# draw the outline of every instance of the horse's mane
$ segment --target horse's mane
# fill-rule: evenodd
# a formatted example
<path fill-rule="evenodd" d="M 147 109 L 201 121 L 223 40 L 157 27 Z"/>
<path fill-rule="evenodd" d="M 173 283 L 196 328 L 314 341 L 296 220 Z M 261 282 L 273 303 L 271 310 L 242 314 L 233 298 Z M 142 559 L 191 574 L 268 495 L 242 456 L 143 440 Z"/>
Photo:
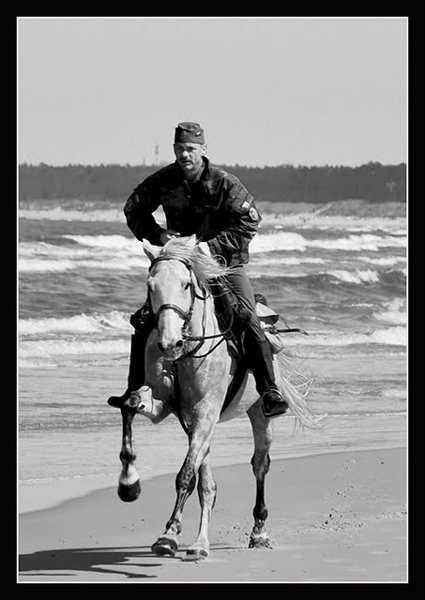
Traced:
<path fill-rule="evenodd" d="M 223 258 L 208 256 L 199 248 L 198 242 L 195 246 L 187 243 L 187 238 L 171 238 L 161 250 L 160 256 L 175 257 L 188 261 L 191 266 L 196 277 L 199 283 L 208 286 L 208 282 L 215 279 L 226 275 L 229 269 L 222 264 Z"/>

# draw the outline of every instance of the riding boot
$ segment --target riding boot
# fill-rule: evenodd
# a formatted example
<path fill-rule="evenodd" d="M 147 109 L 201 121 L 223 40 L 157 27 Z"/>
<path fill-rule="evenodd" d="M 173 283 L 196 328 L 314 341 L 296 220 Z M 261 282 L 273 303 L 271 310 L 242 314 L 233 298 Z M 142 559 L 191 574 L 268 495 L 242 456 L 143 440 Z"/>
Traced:
<path fill-rule="evenodd" d="M 111 396 L 107 401 L 110 406 L 121 408 L 124 403 L 129 399 L 132 393 L 142 387 L 144 383 L 145 373 L 145 350 L 148 337 L 151 330 L 150 328 L 145 328 L 149 330 L 145 332 L 137 332 L 131 336 L 131 343 L 130 360 L 128 378 L 128 388 L 122 396 Z"/>
<path fill-rule="evenodd" d="M 263 413 L 266 417 L 273 417 L 284 414 L 289 407 L 287 402 L 283 398 L 276 385 L 273 367 L 273 361 L 271 351 L 268 340 L 258 340 L 253 336 L 247 335 L 247 353 L 248 363 L 252 370 L 255 378 L 257 390 L 261 396 Z"/>

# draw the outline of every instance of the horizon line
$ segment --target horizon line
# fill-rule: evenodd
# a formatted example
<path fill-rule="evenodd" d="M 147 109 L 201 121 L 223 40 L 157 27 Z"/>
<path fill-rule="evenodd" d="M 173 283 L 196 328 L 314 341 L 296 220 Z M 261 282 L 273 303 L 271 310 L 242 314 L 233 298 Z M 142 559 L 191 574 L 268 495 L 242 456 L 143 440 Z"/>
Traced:
<path fill-rule="evenodd" d="M 223 167 L 231 167 L 253 169 L 279 168 L 284 167 L 307 168 L 345 167 L 346 168 L 357 168 L 374 164 L 382 166 L 399 166 L 408 164 L 406 160 L 396 163 L 384 163 L 378 160 L 371 160 L 355 165 L 331 163 L 310 165 L 299 163 L 283 163 L 275 165 L 250 165 L 237 163 L 233 164 L 219 163 L 213 163 Z M 143 162 L 138 164 L 122 163 L 71 163 L 57 165 L 51 164 L 41 161 L 37 164 L 24 161 L 17 163 L 19 167 L 24 166 L 35 167 L 46 166 L 52 168 L 61 168 L 73 166 L 92 167 L 100 167 L 117 166 L 134 168 L 143 167 L 154 167 L 159 169 L 176 161 L 161 161 L 155 164 Z"/>

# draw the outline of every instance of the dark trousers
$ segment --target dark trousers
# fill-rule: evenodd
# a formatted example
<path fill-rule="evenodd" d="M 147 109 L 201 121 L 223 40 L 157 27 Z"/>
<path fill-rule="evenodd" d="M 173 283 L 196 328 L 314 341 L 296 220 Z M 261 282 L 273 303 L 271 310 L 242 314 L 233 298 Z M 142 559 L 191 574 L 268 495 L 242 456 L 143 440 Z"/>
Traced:
<path fill-rule="evenodd" d="M 246 319 L 243 324 L 243 345 L 248 366 L 252 369 L 256 383 L 257 390 L 261 395 L 276 387 L 273 365 L 273 361 L 270 346 L 262 328 L 260 321 L 256 313 L 254 293 L 249 278 L 243 265 L 235 268 L 231 269 L 230 273 L 226 276 L 229 286 L 234 292 L 243 308 L 246 315 Z"/>
<path fill-rule="evenodd" d="M 247 315 L 247 321 L 244 323 L 249 333 L 247 334 L 259 341 L 263 341 L 266 340 L 260 321 L 256 313 L 254 293 L 246 271 L 242 265 L 231 269 L 226 278 L 230 287 L 238 298 L 244 309 L 244 311 Z"/>

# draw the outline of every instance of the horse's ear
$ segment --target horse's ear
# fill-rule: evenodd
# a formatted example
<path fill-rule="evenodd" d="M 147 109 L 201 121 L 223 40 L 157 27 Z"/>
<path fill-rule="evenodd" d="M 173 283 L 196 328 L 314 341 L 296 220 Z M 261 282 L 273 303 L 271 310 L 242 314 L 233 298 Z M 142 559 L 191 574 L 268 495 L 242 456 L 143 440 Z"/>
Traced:
<path fill-rule="evenodd" d="M 186 245 L 190 248 L 194 249 L 196 245 L 197 241 L 196 235 L 194 234 L 192 235 L 187 237 L 181 238 L 180 239 L 185 242 Z"/>
<path fill-rule="evenodd" d="M 154 246 L 147 241 L 149 240 L 143 239 L 143 248 L 145 253 L 151 262 L 153 262 L 158 256 L 161 250 L 161 248 L 157 246 Z"/>

